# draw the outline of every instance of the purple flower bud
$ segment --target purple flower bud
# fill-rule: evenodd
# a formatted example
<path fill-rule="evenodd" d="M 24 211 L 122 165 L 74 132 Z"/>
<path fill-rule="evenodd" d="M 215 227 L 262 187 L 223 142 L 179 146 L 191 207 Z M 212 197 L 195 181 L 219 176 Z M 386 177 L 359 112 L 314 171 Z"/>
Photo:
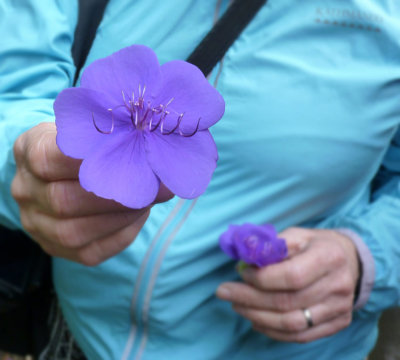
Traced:
<path fill-rule="evenodd" d="M 241 225 L 230 225 L 227 231 L 220 236 L 220 247 L 224 252 L 234 259 L 244 261 L 245 263 L 254 265 L 261 267 L 282 261 L 287 256 L 288 252 L 287 246 L 285 240 L 277 237 L 277 233 L 273 225 L 268 224 L 262 225 L 256 225 L 248 223 Z"/>

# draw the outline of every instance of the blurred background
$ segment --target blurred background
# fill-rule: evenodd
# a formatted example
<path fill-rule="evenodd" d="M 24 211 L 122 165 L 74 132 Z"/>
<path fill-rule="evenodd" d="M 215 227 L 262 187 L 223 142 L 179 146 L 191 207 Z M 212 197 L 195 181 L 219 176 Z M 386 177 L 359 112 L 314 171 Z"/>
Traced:
<path fill-rule="evenodd" d="M 379 338 L 374 350 L 369 356 L 368 360 L 400 360 L 400 308 L 394 308 L 386 311 L 381 318 L 380 323 L 380 333 Z M 9 354 L 2 353 L 0 349 L 0 360 L 35 360 L 30 357 L 26 357 L 12 356 Z M 64 359 L 67 360 L 74 360 L 72 359 Z M 339 359 L 331 359 L 334 360 L 341 360 Z M 353 360 L 359 360 L 358 358 Z"/>
<path fill-rule="evenodd" d="M 394 308 L 386 311 L 381 318 L 380 323 L 380 332 L 378 341 L 376 346 L 369 358 L 369 360 L 400 360 L 400 308 Z"/>

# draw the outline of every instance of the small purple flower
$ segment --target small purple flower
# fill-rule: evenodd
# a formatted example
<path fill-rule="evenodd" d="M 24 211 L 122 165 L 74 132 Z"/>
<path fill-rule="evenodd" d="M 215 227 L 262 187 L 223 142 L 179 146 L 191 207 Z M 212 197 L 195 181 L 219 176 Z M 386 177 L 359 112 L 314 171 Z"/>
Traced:
<path fill-rule="evenodd" d="M 83 160 L 79 174 L 81 186 L 101 197 L 115 200 L 130 208 L 142 208 L 153 202 L 162 183 L 175 194 L 183 198 L 195 198 L 203 193 L 211 179 L 218 157 L 216 146 L 208 129 L 222 117 L 225 107 L 223 98 L 208 82 L 198 68 L 184 61 L 171 61 L 160 66 L 155 53 L 147 46 L 133 45 L 94 62 L 86 68 L 82 76 L 80 87 L 64 89 L 58 96 L 54 104 L 57 130 L 57 143 L 62 152 L 71 157 Z"/>
<path fill-rule="evenodd" d="M 273 225 L 268 224 L 264 225 L 256 225 L 248 223 L 241 225 L 230 225 L 227 231 L 222 234 L 220 238 L 220 247 L 224 252 L 234 259 L 243 261 L 248 264 L 256 265 L 261 267 L 282 261 L 288 255 L 288 251 L 286 241 L 277 237 L 277 233 Z"/>

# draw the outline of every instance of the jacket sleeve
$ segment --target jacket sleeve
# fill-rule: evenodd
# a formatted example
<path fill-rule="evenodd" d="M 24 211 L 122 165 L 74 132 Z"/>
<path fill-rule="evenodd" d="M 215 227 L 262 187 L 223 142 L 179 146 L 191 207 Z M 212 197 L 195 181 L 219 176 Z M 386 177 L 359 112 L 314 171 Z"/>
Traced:
<path fill-rule="evenodd" d="M 360 308 L 359 315 L 366 316 L 400 304 L 400 132 L 399 129 L 387 151 L 381 167 L 372 185 L 371 202 L 359 216 L 346 216 L 337 220 L 334 227 L 344 228 L 357 235 L 362 239 L 364 244 L 356 244 L 361 253 L 361 260 L 364 269 L 361 284 L 360 304 L 355 308 Z"/>
<path fill-rule="evenodd" d="M 53 102 L 58 93 L 64 88 L 72 85 L 73 78 L 75 69 L 71 55 L 71 49 L 77 18 L 78 5 L 76 0 L 28 0 L 24 1 L 6 0 L 0 0 L 0 151 L 0 224 L 13 228 L 20 228 L 19 214 L 18 207 L 10 194 L 10 186 L 15 173 L 15 164 L 13 156 L 13 144 L 19 135 L 39 123 L 49 121 L 54 121 L 53 110 Z"/>

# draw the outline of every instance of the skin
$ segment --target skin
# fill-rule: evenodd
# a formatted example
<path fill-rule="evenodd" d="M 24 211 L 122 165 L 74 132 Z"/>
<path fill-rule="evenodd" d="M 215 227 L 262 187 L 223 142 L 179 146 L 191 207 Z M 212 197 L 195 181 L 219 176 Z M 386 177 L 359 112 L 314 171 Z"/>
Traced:
<path fill-rule="evenodd" d="M 42 123 L 22 134 L 16 141 L 14 145 L 14 154 L 17 168 L 15 177 L 12 183 L 12 195 L 19 205 L 22 225 L 35 241 L 50 255 L 64 258 L 75 261 L 88 266 L 95 266 L 118 253 L 131 244 L 149 216 L 151 206 L 143 209 L 135 210 L 126 207 L 114 201 L 100 198 L 86 191 L 80 186 L 78 178 L 79 168 L 82 161 L 70 158 L 61 153 L 56 144 L 56 128 L 54 123 Z M 161 185 L 155 203 L 169 200 L 174 195 Z"/>
<path fill-rule="evenodd" d="M 217 296 L 221 299 L 232 303 L 233 310 L 250 321 L 255 330 L 279 341 L 305 343 L 334 334 L 347 326 L 351 323 L 355 288 L 359 275 L 359 261 L 357 251 L 352 241 L 345 236 L 332 230 L 328 230 L 297 228 L 290 228 L 279 234 L 280 238 L 286 239 L 289 251 L 288 259 L 280 263 L 261 268 L 249 267 L 241 273 L 244 283 L 234 282 L 223 283 L 217 290 Z M 306 307 L 310 310 L 314 326 L 308 327 L 303 311 Z"/>

